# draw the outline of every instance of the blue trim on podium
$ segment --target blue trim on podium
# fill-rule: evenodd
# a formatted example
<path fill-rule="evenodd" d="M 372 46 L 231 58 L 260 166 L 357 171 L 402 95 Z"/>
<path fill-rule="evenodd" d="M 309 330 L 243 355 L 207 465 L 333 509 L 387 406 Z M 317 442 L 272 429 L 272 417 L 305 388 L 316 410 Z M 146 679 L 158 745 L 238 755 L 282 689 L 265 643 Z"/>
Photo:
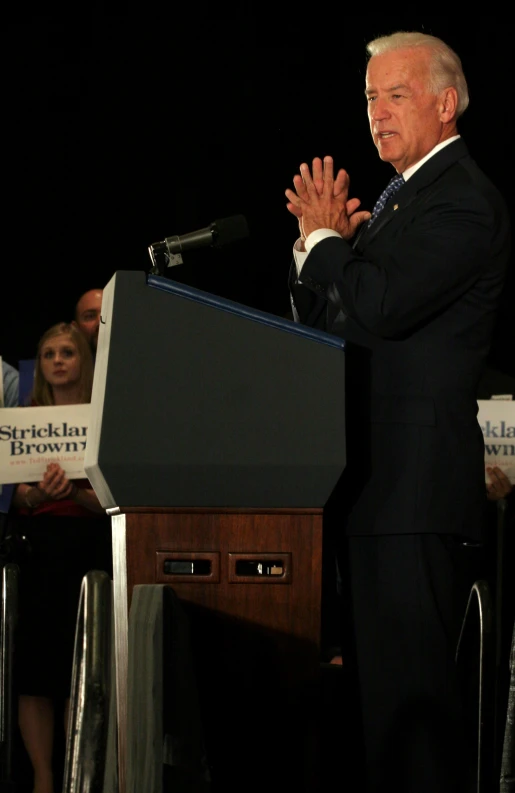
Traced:
<path fill-rule="evenodd" d="M 323 331 L 319 331 L 283 318 L 245 306 L 241 304 L 159 276 L 147 275 L 147 285 L 182 297 L 196 302 L 205 304 L 217 309 L 244 317 L 250 320 L 257 322 L 337 348 L 345 350 L 345 340 Z"/>

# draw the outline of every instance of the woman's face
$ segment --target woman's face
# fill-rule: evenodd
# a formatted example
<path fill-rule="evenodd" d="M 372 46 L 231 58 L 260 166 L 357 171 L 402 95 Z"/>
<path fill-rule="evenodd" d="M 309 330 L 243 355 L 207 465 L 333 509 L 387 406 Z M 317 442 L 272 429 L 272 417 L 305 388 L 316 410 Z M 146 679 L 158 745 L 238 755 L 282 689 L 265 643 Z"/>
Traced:
<path fill-rule="evenodd" d="M 40 354 L 40 364 L 43 377 L 50 386 L 54 387 L 75 385 L 78 381 L 80 376 L 80 359 L 77 347 L 71 338 L 65 334 L 61 334 L 46 341 L 43 345 Z"/>

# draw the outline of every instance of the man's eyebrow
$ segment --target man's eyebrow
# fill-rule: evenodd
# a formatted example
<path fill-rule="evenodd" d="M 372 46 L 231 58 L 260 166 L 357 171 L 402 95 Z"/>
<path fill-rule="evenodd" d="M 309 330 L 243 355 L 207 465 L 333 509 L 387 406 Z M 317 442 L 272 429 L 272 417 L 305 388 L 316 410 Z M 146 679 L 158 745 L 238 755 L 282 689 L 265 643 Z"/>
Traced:
<path fill-rule="evenodd" d="M 384 89 L 388 93 L 401 89 L 409 91 L 410 89 L 408 85 L 404 84 L 397 84 Z M 372 93 L 376 93 L 378 90 L 372 87 L 365 89 L 365 94 L 368 95 Z"/>

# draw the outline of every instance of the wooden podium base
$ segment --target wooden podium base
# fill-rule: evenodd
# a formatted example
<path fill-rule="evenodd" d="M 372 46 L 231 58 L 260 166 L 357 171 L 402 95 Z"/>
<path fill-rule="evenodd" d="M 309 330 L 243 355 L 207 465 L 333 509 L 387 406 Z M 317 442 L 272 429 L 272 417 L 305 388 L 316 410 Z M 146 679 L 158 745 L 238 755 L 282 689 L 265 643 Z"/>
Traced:
<path fill-rule="evenodd" d="M 189 617 L 208 761 L 212 767 L 213 791 L 276 791 L 290 789 L 312 793 L 317 789 L 317 692 L 320 655 L 320 614 L 322 555 L 322 510 L 152 509 L 123 508 L 112 518 L 113 542 L 116 665 L 118 709 L 120 792 L 125 793 L 127 694 L 127 627 L 132 588 L 139 584 L 169 584 L 181 600 Z"/>

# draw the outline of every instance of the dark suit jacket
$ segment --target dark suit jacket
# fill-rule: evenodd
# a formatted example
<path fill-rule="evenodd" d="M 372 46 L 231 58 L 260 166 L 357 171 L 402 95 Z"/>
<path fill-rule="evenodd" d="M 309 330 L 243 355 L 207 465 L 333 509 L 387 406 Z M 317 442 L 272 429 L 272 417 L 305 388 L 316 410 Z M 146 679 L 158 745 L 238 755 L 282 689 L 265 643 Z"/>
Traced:
<path fill-rule="evenodd" d="M 292 301 L 300 322 L 335 333 L 347 340 L 346 394 L 348 465 L 341 484 L 348 511 L 347 530 L 349 534 L 373 534 L 427 532 L 454 533 L 476 538 L 480 535 L 485 496 L 482 434 L 477 422 L 476 389 L 489 347 L 509 253 L 509 217 L 501 195 L 471 158 L 461 138 L 434 155 L 403 185 L 374 223 L 362 229 L 353 245 L 334 236 L 317 243 L 305 261 L 300 284 L 293 268 L 290 278 Z"/>

